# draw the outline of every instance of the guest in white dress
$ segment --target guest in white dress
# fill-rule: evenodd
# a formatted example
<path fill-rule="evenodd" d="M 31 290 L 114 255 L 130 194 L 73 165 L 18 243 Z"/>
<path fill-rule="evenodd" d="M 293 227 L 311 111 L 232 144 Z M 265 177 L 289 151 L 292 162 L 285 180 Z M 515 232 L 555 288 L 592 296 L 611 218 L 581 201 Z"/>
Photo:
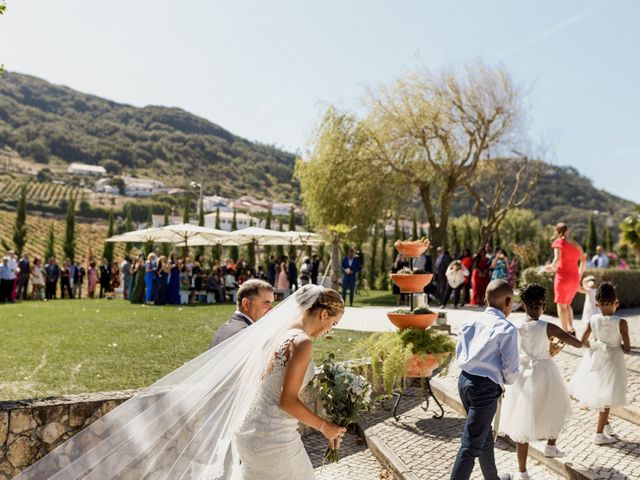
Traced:
<path fill-rule="evenodd" d="M 545 308 L 545 288 L 539 284 L 531 283 L 524 286 L 520 292 L 521 300 L 526 312 L 526 319 L 518 329 L 520 360 L 520 375 L 514 383 L 506 386 L 500 420 L 500 429 L 516 443 L 519 471 L 511 478 L 525 480 L 529 478 L 526 465 L 529 441 L 546 440 L 545 457 L 560 457 L 564 454 L 556 447 L 556 440 L 571 414 L 571 402 L 567 389 L 558 369 L 549 354 L 549 341 L 554 337 L 577 348 L 581 347 L 581 341 L 554 324 L 539 320 Z"/>
<path fill-rule="evenodd" d="M 569 384 L 570 393 L 588 407 L 599 411 L 597 428 L 593 443 L 600 445 L 615 443 L 617 439 L 608 419 L 610 408 L 626 405 L 626 393 L 628 381 L 624 353 L 630 353 L 630 342 L 627 321 L 614 315 L 619 305 L 614 285 L 609 282 L 604 282 L 597 288 L 596 301 L 603 314 L 591 318 L 582 338 L 583 345 L 589 346 Z"/>

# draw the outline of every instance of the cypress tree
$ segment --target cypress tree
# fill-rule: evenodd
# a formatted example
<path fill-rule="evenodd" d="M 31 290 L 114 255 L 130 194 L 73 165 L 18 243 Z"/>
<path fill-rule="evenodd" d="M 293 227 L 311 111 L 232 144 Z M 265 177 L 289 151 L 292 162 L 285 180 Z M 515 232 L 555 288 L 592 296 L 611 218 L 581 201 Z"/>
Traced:
<path fill-rule="evenodd" d="M 212 250 L 212 254 L 213 258 L 219 261 L 221 260 L 221 246 L 222 245 L 218 244 L 214 246 Z M 215 225 L 215 229 L 221 230 L 220 211 L 219 207 L 216 208 Z"/>
<path fill-rule="evenodd" d="M 126 219 L 125 221 L 126 231 L 129 232 L 133 231 L 134 228 L 133 223 L 131 211 L 131 208 L 127 208 L 126 211 Z M 125 252 L 127 255 L 131 252 L 132 248 L 132 243 L 126 243 L 125 246 Z"/>
<path fill-rule="evenodd" d="M 199 205 L 198 225 L 204 228 L 205 222 L 205 220 L 203 204 L 203 200 L 204 199 L 200 198 Z M 205 247 L 201 246 L 196 249 L 197 255 L 204 255 L 204 248 Z"/>
<path fill-rule="evenodd" d="M 279 263 L 280 259 L 284 256 L 284 247 L 281 245 L 277 245 L 276 248 L 276 255 L 277 259 L 276 259 Z M 283 224 L 282 220 L 279 220 L 279 231 L 283 231 Z"/>
<path fill-rule="evenodd" d="M 189 195 L 185 195 L 184 200 L 184 202 L 183 223 L 189 223 L 190 219 L 190 199 Z"/>
<path fill-rule="evenodd" d="M 69 258 L 73 263 L 75 260 L 75 212 L 76 198 L 70 196 L 67 208 L 65 234 L 65 239 L 63 247 L 63 251 L 66 258 Z"/>
<path fill-rule="evenodd" d="M 147 210 L 147 222 L 146 228 L 152 228 L 153 226 L 153 213 L 152 208 L 150 205 Z"/>
<path fill-rule="evenodd" d="M 269 257 L 272 251 L 272 250 L 271 246 L 265 246 L 263 247 L 265 262 L 264 260 L 264 265 L 265 271 L 267 270 L 268 266 Z M 265 221 L 265 228 L 267 229 L 271 229 L 272 219 L 272 213 L 270 209 L 267 211 L 267 215 Z"/>
<path fill-rule="evenodd" d="M 370 290 L 375 288 L 375 281 L 377 276 L 376 265 L 377 254 L 378 236 L 378 226 L 377 222 L 374 226 L 373 233 L 371 241 L 371 251 L 369 264 L 368 281 Z"/>
<path fill-rule="evenodd" d="M 453 244 L 452 244 L 454 252 L 453 251 L 454 256 L 457 256 L 460 252 L 461 251 L 460 247 L 460 243 L 457 228 L 455 224 L 451 224 L 451 232 L 450 236 L 453 240 Z"/>
<path fill-rule="evenodd" d="M 611 252 L 613 249 L 613 244 L 614 244 L 612 231 L 611 230 L 608 224 L 605 223 L 603 235 L 603 246 L 606 252 Z"/>
<path fill-rule="evenodd" d="M 26 243 L 27 232 L 26 221 L 26 204 L 27 188 L 26 184 L 21 185 L 20 198 L 16 213 L 16 217 L 14 226 L 13 239 L 15 249 L 18 256 L 22 256 L 23 249 Z"/>
<path fill-rule="evenodd" d="M 111 265 L 114 259 L 114 244 L 110 242 L 105 242 L 103 250 L 103 258 L 106 258 Z M 109 226 L 108 228 L 107 237 L 110 237 L 114 235 L 114 214 L 112 209 L 109 214 Z"/>
<path fill-rule="evenodd" d="M 289 226 L 288 224 L 289 231 L 295 231 L 295 213 L 294 208 L 295 207 L 291 206 L 290 211 L 289 222 Z M 291 259 L 295 259 L 297 257 L 297 253 L 296 248 L 294 245 L 290 245 L 288 251 L 288 255 Z"/>
<path fill-rule="evenodd" d="M 394 245 L 397 240 L 401 239 L 401 234 L 399 225 L 399 221 L 397 217 L 395 218 L 394 231 L 394 235 L 393 239 L 394 243 Z"/>
<path fill-rule="evenodd" d="M 418 234 L 417 219 L 415 214 L 413 215 L 412 232 L 412 238 L 415 240 L 419 239 Z"/>
<path fill-rule="evenodd" d="M 591 254 L 595 253 L 595 249 L 598 243 L 597 235 L 596 230 L 595 223 L 593 217 L 593 213 L 589 213 L 588 227 L 586 237 L 584 243 L 584 248 L 585 252 Z"/>
<path fill-rule="evenodd" d="M 55 224 L 51 223 L 47 242 L 45 251 L 44 258 L 45 259 L 43 263 L 47 262 L 49 258 L 56 256 L 55 251 L 55 240 L 54 225 Z"/>
<path fill-rule="evenodd" d="M 379 288 L 382 290 L 388 290 L 389 285 L 387 273 L 388 271 L 387 244 L 387 239 L 386 230 L 383 224 L 382 233 L 382 239 L 379 268 L 380 272 L 380 277 Z"/>
<path fill-rule="evenodd" d="M 170 244 L 166 242 L 161 243 L 160 251 L 161 249 L 161 254 L 167 257 L 170 255 Z M 169 224 L 169 207 L 165 205 L 164 212 L 163 226 L 168 226 Z"/>
<path fill-rule="evenodd" d="M 238 260 L 239 256 L 239 250 L 237 246 L 232 246 L 230 249 L 230 253 L 231 259 L 235 262 Z M 232 232 L 237 230 L 237 222 L 236 215 L 237 215 L 235 207 L 234 206 L 231 228 Z"/>
<path fill-rule="evenodd" d="M 466 222 L 464 226 L 463 233 L 463 246 L 464 248 L 468 248 L 472 251 L 474 251 L 475 250 L 474 246 L 473 237 L 472 233 L 471 228 L 468 222 Z"/>

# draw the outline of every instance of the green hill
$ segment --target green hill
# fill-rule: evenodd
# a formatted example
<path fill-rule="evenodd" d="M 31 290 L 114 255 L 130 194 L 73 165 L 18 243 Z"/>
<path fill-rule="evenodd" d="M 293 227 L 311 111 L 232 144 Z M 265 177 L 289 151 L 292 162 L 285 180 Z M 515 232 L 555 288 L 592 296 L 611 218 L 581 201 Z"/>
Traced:
<path fill-rule="evenodd" d="M 126 173 L 144 175 L 165 179 L 168 185 L 184 186 L 194 179 L 204 184 L 205 192 L 226 195 L 249 193 L 291 201 L 296 195 L 297 186 L 292 180 L 295 156 L 271 146 L 252 142 L 235 135 L 215 124 L 178 108 L 151 106 L 138 108 L 89 95 L 30 76 L 6 71 L 0 78 L 0 148 L 8 147 L 18 152 L 23 158 L 30 158 L 42 164 L 53 162 L 103 164 L 109 160 L 115 161 Z"/>

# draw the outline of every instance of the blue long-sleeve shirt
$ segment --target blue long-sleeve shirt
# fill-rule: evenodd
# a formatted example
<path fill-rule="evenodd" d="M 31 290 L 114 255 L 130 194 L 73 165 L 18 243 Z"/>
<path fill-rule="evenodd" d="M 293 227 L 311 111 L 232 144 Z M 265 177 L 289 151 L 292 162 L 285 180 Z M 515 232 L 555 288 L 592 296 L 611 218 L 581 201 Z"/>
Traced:
<path fill-rule="evenodd" d="M 481 318 L 463 326 L 458 339 L 456 350 L 457 364 L 464 371 L 473 375 L 485 377 L 500 385 L 510 384 L 514 382 L 518 374 L 519 368 L 519 358 L 516 326 L 507 320 L 503 312 L 493 307 L 488 307 Z"/>

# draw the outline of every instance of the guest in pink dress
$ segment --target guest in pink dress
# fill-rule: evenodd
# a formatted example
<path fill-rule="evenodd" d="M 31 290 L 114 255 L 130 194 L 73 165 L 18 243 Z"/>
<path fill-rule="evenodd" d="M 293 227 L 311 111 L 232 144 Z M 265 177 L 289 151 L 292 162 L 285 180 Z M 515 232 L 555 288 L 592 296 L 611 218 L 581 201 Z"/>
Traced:
<path fill-rule="evenodd" d="M 98 276 L 95 262 L 93 260 L 90 264 L 88 271 L 88 292 L 89 298 L 94 298 L 96 288 L 98 280 Z"/>
<path fill-rule="evenodd" d="M 556 227 L 556 239 L 551 245 L 554 250 L 554 259 L 551 265 L 551 269 L 555 271 L 554 286 L 554 300 L 557 305 L 558 314 L 563 330 L 575 334 L 575 330 L 573 327 L 573 317 L 572 302 L 580 286 L 580 279 L 585 267 L 585 256 L 582 249 L 570 236 L 568 227 L 563 223 L 559 223 Z"/>
<path fill-rule="evenodd" d="M 280 265 L 280 269 L 277 276 L 276 281 L 276 289 L 284 291 L 284 295 L 285 299 L 289 294 L 290 284 L 288 279 L 288 275 L 286 262 L 282 261 Z"/>

